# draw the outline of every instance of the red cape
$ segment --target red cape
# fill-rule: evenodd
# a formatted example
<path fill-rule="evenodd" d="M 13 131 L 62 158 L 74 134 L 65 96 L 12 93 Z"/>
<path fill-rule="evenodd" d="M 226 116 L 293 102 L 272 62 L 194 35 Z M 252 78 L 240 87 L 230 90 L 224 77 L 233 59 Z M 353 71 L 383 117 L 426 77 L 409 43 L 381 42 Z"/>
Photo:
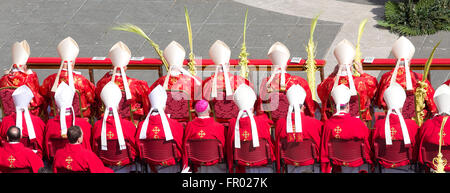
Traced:
<path fill-rule="evenodd" d="M 56 153 L 55 158 L 53 164 L 53 172 L 56 173 L 58 168 L 64 168 L 67 170 L 82 172 L 97 173 L 113 173 L 113 170 L 107 167 L 105 167 L 101 160 L 91 151 L 86 149 L 80 144 L 67 144 L 63 149 L 59 149 Z"/>

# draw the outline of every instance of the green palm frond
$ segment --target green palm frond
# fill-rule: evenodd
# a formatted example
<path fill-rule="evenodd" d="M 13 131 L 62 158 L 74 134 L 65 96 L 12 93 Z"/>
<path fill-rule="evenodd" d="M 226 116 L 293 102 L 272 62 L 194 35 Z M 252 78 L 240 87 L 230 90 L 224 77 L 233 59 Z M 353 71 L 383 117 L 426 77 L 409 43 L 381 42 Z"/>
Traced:
<path fill-rule="evenodd" d="M 239 64 L 241 68 L 240 71 L 240 76 L 244 78 L 248 78 L 248 71 L 249 73 L 248 64 L 249 62 L 247 58 L 249 55 L 246 48 L 246 35 L 247 23 L 248 7 L 246 10 L 244 23 L 243 38 L 243 42 L 241 47 L 241 51 L 239 57 Z"/>
<path fill-rule="evenodd" d="M 142 37 L 147 40 L 150 44 L 155 50 L 158 55 L 165 66 L 167 71 L 169 69 L 168 64 L 163 55 L 163 54 L 162 50 L 159 49 L 159 45 L 157 44 L 147 36 L 147 34 L 139 27 L 133 24 L 127 23 L 126 24 L 122 24 L 118 26 L 113 27 L 112 30 L 123 31 L 134 33 Z"/>
<path fill-rule="evenodd" d="M 427 78 L 429 72 L 433 57 L 434 57 L 434 54 L 438 46 L 440 45 L 441 41 L 439 41 L 434 47 L 427 60 L 424 68 L 423 80 L 424 82 Z"/>
<path fill-rule="evenodd" d="M 192 33 L 191 24 L 188 12 L 186 6 L 185 9 L 185 16 L 187 28 L 188 34 L 189 45 L 190 49 L 189 58 L 189 62 L 188 64 L 190 73 L 194 75 L 196 75 L 196 70 L 195 66 L 196 64 L 195 60 L 195 56 L 193 52 L 193 42 Z"/>
<path fill-rule="evenodd" d="M 310 88 L 313 100 L 316 100 L 316 96 L 315 91 L 316 91 L 315 86 L 315 75 L 317 68 L 315 64 L 316 64 L 315 58 L 316 54 L 316 49 L 317 43 L 315 43 L 313 37 L 314 37 L 314 33 L 320 14 L 317 14 L 312 20 L 310 30 L 310 38 L 306 47 L 307 56 L 306 65 L 305 64 L 307 75 L 307 81 Z"/>

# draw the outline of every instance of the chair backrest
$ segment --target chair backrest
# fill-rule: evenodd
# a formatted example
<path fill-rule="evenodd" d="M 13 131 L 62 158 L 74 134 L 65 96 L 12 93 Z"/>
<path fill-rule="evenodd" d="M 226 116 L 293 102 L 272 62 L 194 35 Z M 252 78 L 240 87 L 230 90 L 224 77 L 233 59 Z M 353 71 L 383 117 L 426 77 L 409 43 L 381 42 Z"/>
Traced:
<path fill-rule="evenodd" d="M 279 148 L 280 147 L 281 158 L 285 160 L 289 160 L 289 161 L 298 163 L 305 162 L 311 160 L 316 160 L 318 152 L 316 152 L 316 145 L 313 141 L 309 139 L 305 139 L 301 142 L 287 142 L 287 141 L 286 137 L 280 140 Z"/>
<path fill-rule="evenodd" d="M 107 140 L 107 150 L 101 150 L 100 146 L 101 142 L 99 138 L 95 145 L 97 150 L 97 154 L 100 159 L 107 165 L 116 165 L 120 164 L 125 165 L 131 162 L 131 158 L 129 150 L 130 150 L 130 146 L 129 145 L 127 141 L 126 143 L 127 146 L 125 150 L 120 150 L 120 148 L 118 140 L 116 139 Z"/>
<path fill-rule="evenodd" d="M 217 92 L 218 97 L 212 100 L 211 107 L 212 111 L 213 109 L 214 115 L 215 117 L 218 122 L 225 122 L 229 120 L 229 119 L 236 118 L 239 112 L 239 108 L 238 107 L 234 102 L 232 98 L 230 99 L 225 97 L 225 92 L 221 91 Z"/>
<path fill-rule="evenodd" d="M 270 146 L 268 142 L 264 139 L 259 139 L 260 146 L 258 147 L 253 147 L 253 143 L 252 140 L 248 141 L 241 141 L 241 147 L 239 148 L 234 148 L 234 159 L 235 161 L 239 161 L 244 163 L 247 165 L 260 162 L 267 161 L 267 163 L 271 162 L 271 155 Z"/>
<path fill-rule="evenodd" d="M 76 116 L 79 117 L 84 117 L 83 112 L 82 114 L 83 110 L 81 104 L 82 104 L 81 101 L 81 95 L 79 91 L 80 90 L 76 90 L 73 101 L 72 105 Z"/>
<path fill-rule="evenodd" d="M 429 164 L 427 165 L 433 166 L 433 160 L 436 156 L 437 157 L 439 150 L 439 145 L 425 142 L 423 142 L 421 150 L 423 159 L 423 162 Z M 450 160 L 450 146 L 442 146 L 441 148 L 441 152 L 443 156 L 444 159 Z"/>
<path fill-rule="evenodd" d="M 413 91 L 406 91 L 406 99 L 402 109 L 402 114 L 405 120 L 406 119 L 410 119 L 414 117 L 415 117 L 415 96 Z"/>
<path fill-rule="evenodd" d="M 351 97 L 349 103 L 349 113 L 352 117 L 356 117 L 361 116 L 360 110 L 361 108 L 359 93 L 358 95 L 352 96 Z"/>
<path fill-rule="evenodd" d="M 199 163 L 213 162 L 214 161 L 219 160 L 219 161 L 223 159 L 223 146 L 220 142 L 219 140 L 213 139 L 202 139 L 200 140 L 188 140 L 186 145 L 185 146 L 185 147 L 187 154 L 189 160 Z"/>
<path fill-rule="evenodd" d="M 142 159 L 147 163 L 153 165 L 157 165 L 162 164 L 162 163 L 172 159 L 176 160 L 179 158 L 177 154 L 177 150 L 175 142 L 173 140 L 167 141 L 164 139 L 146 139 L 142 140 L 143 139 L 139 140 L 140 152 L 141 159 Z"/>
<path fill-rule="evenodd" d="M 364 159 L 364 144 L 362 140 L 361 139 L 353 140 L 331 139 L 328 143 L 328 151 L 329 157 L 330 159 L 345 162 L 350 162 L 355 161 L 360 159 Z"/>
<path fill-rule="evenodd" d="M 4 167 L 0 168 L 0 173 L 33 173 L 32 169 L 27 167 L 28 168 L 9 168 Z"/>
<path fill-rule="evenodd" d="M 121 117 L 125 119 L 129 119 L 131 116 L 131 110 L 129 101 L 131 100 L 126 100 L 126 95 L 124 90 L 120 90 L 122 91 L 122 97 L 118 107 L 118 112 Z"/>
<path fill-rule="evenodd" d="M 273 92 L 269 93 L 269 102 L 271 103 L 265 104 L 269 106 L 270 111 L 272 120 L 275 122 L 279 119 L 282 118 L 286 118 L 288 111 L 289 106 L 289 102 L 288 100 L 285 92 Z"/>
<path fill-rule="evenodd" d="M 49 141 L 47 142 L 48 156 L 52 161 L 57 151 L 58 150 L 64 148 L 65 145 L 69 142 L 68 139 L 64 138 L 49 138 Z"/>
<path fill-rule="evenodd" d="M 386 144 L 384 139 L 376 139 L 374 143 L 375 155 L 376 158 L 381 160 L 388 161 L 394 163 L 396 163 L 412 159 L 412 148 L 406 148 L 403 140 L 394 140 L 392 141 L 392 145 L 386 145 Z"/>
<path fill-rule="evenodd" d="M 0 88 L 0 99 L 3 113 L 3 117 L 15 112 L 15 105 L 13 100 L 12 95 L 16 88 L 17 87 L 3 87 L 5 88 Z"/>
<path fill-rule="evenodd" d="M 167 90 L 167 99 L 165 111 L 166 114 L 170 114 L 171 116 L 170 118 L 176 119 L 191 120 L 191 110 L 190 103 L 191 103 L 190 99 L 190 95 L 184 91 L 180 90 Z"/>

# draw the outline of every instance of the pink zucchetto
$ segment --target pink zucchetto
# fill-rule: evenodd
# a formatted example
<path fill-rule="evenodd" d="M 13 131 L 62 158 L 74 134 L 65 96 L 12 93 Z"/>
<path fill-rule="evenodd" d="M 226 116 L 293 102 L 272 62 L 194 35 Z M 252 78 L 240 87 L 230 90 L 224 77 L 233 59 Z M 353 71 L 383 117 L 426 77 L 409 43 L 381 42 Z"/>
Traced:
<path fill-rule="evenodd" d="M 205 100 L 201 100 L 197 102 L 195 106 L 195 108 L 196 112 L 200 113 L 205 111 L 208 107 L 208 102 Z"/>

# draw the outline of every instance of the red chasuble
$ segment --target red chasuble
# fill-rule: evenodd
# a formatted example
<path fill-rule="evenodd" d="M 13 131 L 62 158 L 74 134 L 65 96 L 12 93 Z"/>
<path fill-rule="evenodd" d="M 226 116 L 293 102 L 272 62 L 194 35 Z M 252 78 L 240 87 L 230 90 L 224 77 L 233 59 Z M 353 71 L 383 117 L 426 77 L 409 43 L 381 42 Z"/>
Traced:
<path fill-rule="evenodd" d="M 131 110 L 133 113 L 133 120 L 140 120 L 144 115 L 148 113 L 150 105 L 149 98 L 148 100 L 149 87 L 146 81 L 139 80 L 137 79 L 131 78 L 127 76 L 127 79 L 131 94 L 132 98 L 126 101 L 124 105 L 121 104 L 118 110 L 120 116 L 126 119 L 131 120 L 130 113 L 130 104 L 131 106 Z M 111 72 L 108 72 L 98 81 L 95 90 L 95 94 L 97 103 L 96 108 L 97 106 L 97 116 L 102 115 L 100 94 L 104 86 L 112 80 Z M 121 90 L 124 91 L 124 87 L 123 83 L 122 76 L 116 75 L 115 80 L 116 85 L 118 85 Z M 125 102 L 126 98 L 124 93 L 122 97 Z"/>
<path fill-rule="evenodd" d="M 273 123 L 264 113 L 260 115 L 254 116 L 255 121 L 258 132 L 258 136 L 260 140 L 263 139 L 267 140 L 270 147 L 270 151 L 271 153 L 270 157 L 272 162 L 275 162 L 274 146 L 273 143 L 270 130 Z M 234 129 L 236 121 L 236 118 L 232 118 L 229 123 L 230 127 L 227 132 L 228 132 L 226 142 L 226 149 L 227 161 L 229 166 L 229 172 L 233 174 L 233 168 L 234 154 L 234 148 L 235 150 L 234 143 L 235 131 Z M 248 141 L 252 140 L 252 132 L 251 125 L 249 117 L 241 117 L 239 121 L 239 127 L 240 137 L 239 135 L 241 141 Z M 262 166 L 267 164 L 267 161 L 260 161 L 262 162 L 251 163 L 248 167 L 257 166 Z M 243 171 L 245 163 L 238 163 L 237 171 Z"/>
<path fill-rule="evenodd" d="M 130 157 L 129 158 L 134 160 L 137 154 L 137 146 L 135 140 L 136 128 L 133 123 L 125 119 L 120 118 L 121 125 L 124 139 L 127 144 L 127 149 L 129 152 Z M 95 122 L 94 126 L 92 130 L 92 141 L 91 141 L 93 152 L 97 152 L 101 150 L 101 134 L 103 119 L 103 117 L 96 122 Z M 106 124 L 106 136 L 107 140 L 118 140 L 115 123 L 113 115 L 107 117 Z M 124 166 L 130 163 L 130 159 L 125 159 L 127 160 L 120 161 L 120 165 Z M 117 163 L 104 163 L 111 165 L 117 165 Z"/>
<path fill-rule="evenodd" d="M 249 82 L 250 81 L 238 75 L 235 75 L 229 72 L 228 71 L 228 75 L 230 80 L 230 85 L 232 89 L 232 91 L 236 90 L 239 85 L 244 84 L 249 85 L 253 90 L 253 84 Z M 212 100 L 211 95 L 213 82 L 216 75 L 215 72 L 213 75 L 205 79 L 202 84 L 203 92 L 203 98 L 208 101 Z M 217 77 L 217 90 L 225 93 L 225 83 L 224 72 L 218 72 Z"/>
<path fill-rule="evenodd" d="M 297 84 L 304 88 L 304 89 L 306 93 L 305 103 L 304 104 L 306 108 L 307 109 L 305 113 L 310 116 L 313 116 L 315 111 L 315 104 L 312 98 L 311 90 L 310 89 L 307 81 L 301 77 L 300 76 L 296 76 L 285 73 L 286 87 L 286 91 L 293 85 Z M 270 79 L 270 76 L 265 78 L 262 82 L 260 86 L 259 95 L 259 97 L 261 101 L 265 101 L 269 100 L 269 93 L 272 92 L 279 91 L 281 86 L 280 79 L 281 81 L 281 74 L 279 73 L 274 76 L 274 77 L 268 88 L 266 85 L 268 80 Z"/>
<path fill-rule="evenodd" d="M 147 139 L 165 139 L 165 134 L 162 123 L 160 115 L 150 115 L 149 120 L 147 128 L 147 134 L 146 132 Z M 178 157 L 183 157 L 182 154 L 182 150 L 183 130 L 183 126 L 175 120 L 170 118 L 166 116 L 169 123 L 173 138 L 173 139 L 176 144 Z M 144 121 L 141 121 L 138 126 L 137 132 L 135 136 L 136 136 L 136 140 L 139 140 L 140 134 L 142 127 Z M 164 165 L 175 165 L 177 161 L 181 161 L 179 160 L 172 160 L 174 159 L 164 162 Z M 163 165 L 163 162 L 159 164 Z"/>
<path fill-rule="evenodd" d="M 80 74 L 73 73 L 74 84 L 75 88 L 80 94 L 81 102 L 81 106 L 83 113 L 84 117 L 90 117 L 93 113 L 91 108 L 94 103 L 95 92 L 95 88 L 94 84 L 90 82 L 90 81 Z M 56 110 L 52 108 L 57 108 L 54 99 L 54 92 L 50 92 L 53 85 L 57 75 L 57 73 L 54 73 L 46 78 L 40 88 L 40 94 L 45 97 L 46 102 L 52 109 L 49 115 L 53 116 Z M 68 74 L 66 70 L 62 70 L 60 74 L 60 78 L 58 84 L 63 81 L 68 84 Z M 75 111 L 78 117 L 79 112 L 78 107 L 73 106 Z M 74 103 L 79 103 L 78 101 L 74 101 Z M 74 94 L 77 95 L 77 93 Z"/>
<path fill-rule="evenodd" d="M 386 168 L 393 168 L 402 166 L 410 164 L 411 162 L 415 162 L 417 159 L 418 145 L 417 147 L 418 137 L 418 132 L 419 128 L 415 121 L 409 119 L 405 119 L 405 123 L 407 127 L 411 143 L 409 146 L 412 150 L 412 160 L 407 160 L 402 162 L 396 163 L 391 162 L 382 160 L 378 160 L 379 164 Z M 391 137 L 392 141 L 397 140 L 404 140 L 403 135 L 400 123 L 399 117 L 395 114 L 391 114 L 389 118 L 390 122 L 391 132 Z M 375 142 L 375 140 L 380 140 L 380 139 L 385 141 L 385 118 L 383 119 L 377 120 L 374 126 L 375 130 L 372 138 L 372 142 Z"/>
<path fill-rule="evenodd" d="M 30 141 L 31 140 L 27 140 L 23 139 L 29 137 L 27 128 L 26 123 L 24 117 L 24 113 L 22 113 L 23 118 L 22 123 L 22 138 L 21 142 L 23 142 L 25 146 L 37 150 L 37 155 L 42 158 L 43 156 L 43 149 L 44 151 L 43 144 L 44 136 L 45 124 L 39 117 L 32 114 L 30 114 L 31 118 L 33 124 L 36 137 L 36 138 Z M 14 112 L 8 116 L 4 117 L 2 121 L 2 124 L 0 128 L 0 133 L 3 140 L 4 141 L 6 141 L 7 133 L 9 127 L 17 125 L 16 124 L 16 113 Z"/>
<path fill-rule="evenodd" d="M 0 147 L 0 174 L 2 169 L 11 168 L 30 168 L 34 173 L 38 173 L 39 168 L 44 167 L 42 159 L 30 149 L 25 147 L 22 143 L 4 143 L 2 147 Z"/>
<path fill-rule="evenodd" d="M 302 111 L 301 116 L 302 128 L 302 132 L 299 134 L 295 127 L 295 113 L 292 113 L 292 126 L 294 131 L 296 131 L 294 135 L 294 133 L 287 134 L 286 128 L 287 128 L 286 118 L 281 118 L 277 121 L 275 131 L 275 139 L 276 141 L 275 146 L 277 165 L 277 172 L 280 172 L 280 164 L 281 159 L 280 148 L 281 139 L 287 139 L 287 142 L 300 142 L 304 140 L 312 140 L 315 145 L 317 154 L 318 155 L 320 151 L 320 134 L 322 130 L 323 123 L 322 122 L 311 117 L 305 115 Z M 308 160 L 304 162 L 298 163 L 294 163 L 288 160 L 285 160 L 285 163 L 290 165 L 303 166 L 314 164 L 315 160 Z"/>
<path fill-rule="evenodd" d="M 59 168 L 76 172 L 102 173 L 113 173 L 113 170 L 107 167 L 105 167 L 101 160 L 91 151 L 85 148 L 80 144 L 66 144 L 65 148 L 59 149 L 56 153 L 55 158 L 53 166 L 53 172 L 55 173 L 59 172 L 56 170 Z M 83 142 L 84 144 L 84 139 Z"/>
<path fill-rule="evenodd" d="M 44 102 L 44 99 L 39 92 L 39 83 L 37 75 L 34 71 L 30 74 L 18 71 L 16 72 L 12 72 L 8 74 L 3 75 L 0 80 L 0 88 L 9 87 L 21 87 L 19 86 L 25 85 L 29 87 L 33 93 L 34 96 L 30 103 L 30 113 L 38 116 L 41 106 Z M 10 114 L 5 114 L 8 115 Z"/>
<path fill-rule="evenodd" d="M 372 118 L 369 111 L 371 103 L 372 98 L 374 97 L 377 90 L 377 82 L 376 78 L 366 73 L 362 73 L 360 77 L 352 75 L 354 82 L 356 90 L 360 98 L 360 111 L 364 111 L 361 114 L 362 120 L 372 120 Z M 318 85 L 317 90 L 318 95 L 322 103 L 321 113 L 323 120 L 327 120 L 335 112 L 331 112 L 332 107 L 331 106 L 331 99 L 330 94 L 333 88 L 336 78 L 336 73 L 332 73 L 324 80 Z M 349 81 L 347 76 L 340 76 L 338 83 L 338 85 L 343 84 L 350 88 Z M 358 105 L 358 103 L 355 104 Z"/>
<path fill-rule="evenodd" d="M 58 115 L 48 121 L 45 129 L 45 133 L 44 144 L 48 144 L 48 142 L 51 138 L 55 138 L 60 139 L 61 137 L 61 130 L 60 119 L 59 115 Z M 91 136 L 91 130 L 92 126 L 86 120 L 81 118 L 75 117 L 75 125 L 79 126 L 81 129 L 83 133 L 83 141 L 82 145 L 85 149 L 90 150 L 91 150 L 91 142 L 90 144 Z M 72 121 L 73 116 L 71 115 L 66 115 L 65 117 L 66 119 L 66 123 L 68 129 L 72 126 L 73 120 Z M 50 152 L 48 148 L 46 148 L 46 155 L 48 156 Z"/>
<path fill-rule="evenodd" d="M 431 168 L 436 169 L 433 164 L 425 163 L 424 163 L 423 158 L 424 160 L 424 153 L 421 148 L 423 147 L 424 143 L 428 143 L 433 144 L 437 146 L 439 145 L 440 133 L 440 131 L 442 123 L 444 116 L 439 115 L 432 118 L 433 119 L 428 119 L 422 126 L 419 132 L 419 146 L 418 161 L 423 164 L 426 164 L 427 166 Z M 445 147 L 450 145 L 450 135 L 446 135 L 450 132 L 450 118 L 448 118 L 443 130 L 443 136 L 442 147 Z M 450 166 L 448 163 L 445 167 L 445 171 L 450 171 Z M 437 157 L 437 153 L 436 155 L 432 155 L 433 157 Z M 450 158 L 446 158 L 447 160 Z"/>
<path fill-rule="evenodd" d="M 375 100 L 376 105 L 382 108 L 386 109 L 386 104 L 383 98 L 384 91 L 389 87 L 391 79 L 394 69 L 382 75 L 378 89 L 377 93 L 374 100 Z M 406 89 L 406 82 L 405 67 L 398 67 L 398 73 L 396 78 L 396 82 L 400 84 L 404 88 L 406 93 L 410 92 L 414 93 L 418 85 L 418 81 L 422 80 L 423 75 L 412 71 L 410 71 L 413 90 L 408 92 Z M 430 82 L 426 80 L 427 87 L 427 91 L 425 99 L 425 105 L 426 103 L 425 111 L 425 115 L 429 113 L 433 114 L 437 112 L 437 108 L 434 102 L 433 97 L 435 91 L 434 90 Z M 414 106 L 414 102 L 412 105 Z"/>
<path fill-rule="evenodd" d="M 321 153 L 320 160 L 323 173 L 331 173 L 331 165 L 328 152 L 328 142 L 332 139 L 341 139 L 345 140 L 356 139 L 362 139 L 364 142 L 364 155 L 365 160 L 360 159 L 349 163 L 346 162 L 345 165 L 351 167 L 357 167 L 362 165 L 365 161 L 370 164 L 372 164 L 371 157 L 370 153 L 371 151 L 369 140 L 369 130 L 366 126 L 363 121 L 358 118 L 352 117 L 350 114 L 346 113 L 345 114 L 337 115 L 331 117 L 325 122 L 322 134 L 321 145 Z M 336 160 L 332 160 L 334 165 L 341 166 L 345 163 Z"/>
<path fill-rule="evenodd" d="M 197 85 L 194 80 L 194 79 L 189 76 L 183 74 L 179 74 L 181 75 L 175 76 L 170 75 L 168 83 L 168 90 L 182 90 L 190 94 L 191 96 L 191 101 L 198 99 L 197 100 L 201 98 L 201 85 Z M 158 85 L 164 86 L 164 83 L 166 76 L 162 76 L 164 77 L 161 77 L 153 83 L 150 87 L 150 89 L 149 93 Z M 194 76 L 197 80 L 201 83 L 201 78 Z M 193 106 L 193 103 L 191 102 L 191 107 Z"/>
<path fill-rule="evenodd" d="M 218 139 L 221 143 L 223 148 L 222 152 L 225 152 L 225 129 L 223 125 L 215 121 L 211 116 L 210 118 L 196 118 L 192 121 L 188 123 L 184 133 L 183 148 L 189 139 L 190 140 L 213 139 Z M 220 160 L 216 160 L 210 163 L 201 163 L 202 165 L 207 166 L 216 164 Z M 187 165 L 188 161 L 186 156 L 183 156 L 183 161 L 184 165 Z M 184 155 L 188 155 L 187 152 L 184 152 Z M 193 163 L 196 164 L 200 164 L 200 163 Z"/>

